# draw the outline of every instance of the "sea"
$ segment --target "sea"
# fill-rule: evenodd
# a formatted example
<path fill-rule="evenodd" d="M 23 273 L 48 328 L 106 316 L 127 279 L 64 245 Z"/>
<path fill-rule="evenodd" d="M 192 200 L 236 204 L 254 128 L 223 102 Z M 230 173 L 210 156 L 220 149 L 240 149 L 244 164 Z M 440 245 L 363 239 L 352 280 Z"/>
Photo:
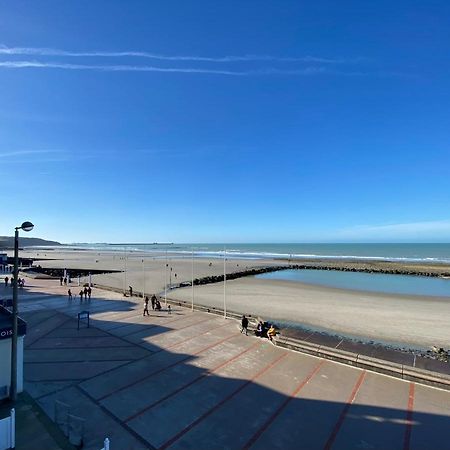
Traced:
<path fill-rule="evenodd" d="M 77 243 L 68 245 L 73 248 L 100 250 L 121 250 L 129 252 L 137 251 L 153 253 L 158 253 L 167 251 L 171 253 L 191 255 L 193 251 L 196 257 L 215 257 L 222 258 L 225 253 L 234 258 L 250 259 L 271 258 L 307 259 L 322 258 L 396 261 L 450 263 L 450 243 L 413 243 L 389 243 L 385 244 L 375 243 L 328 243 L 324 244 L 296 243 L 262 243 L 235 244 L 231 243 L 222 244 L 218 243 L 191 243 L 187 244 L 167 243 L 99 243 L 93 244 Z"/>
<path fill-rule="evenodd" d="M 254 243 L 242 244 L 197 243 L 191 244 L 161 243 L 124 243 L 112 244 L 108 243 L 88 244 L 70 244 L 69 248 L 104 251 L 123 251 L 129 255 L 133 252 L 144 252 L 163 259 L 166 252 L 178 257 L 251 259 L 289 259 L 299 263 L 303 259 L 319 259 L 324 258 L 353 260 L 437 263 L 450 264 L 450 243 L 426 243 L 391 243 L 381 244 L 377 243 L 345 244 L 340 243 L 330 244 L 289 243 L 277 244 L 258 244 Z M 259 276 L 265 279 L 276 279 L 342 289 L 414 296 L 445 297 L 450 301 L 450 279 L 435 278 L 416 276 L 361 273 L 320 270 L 284 270 Z"/>

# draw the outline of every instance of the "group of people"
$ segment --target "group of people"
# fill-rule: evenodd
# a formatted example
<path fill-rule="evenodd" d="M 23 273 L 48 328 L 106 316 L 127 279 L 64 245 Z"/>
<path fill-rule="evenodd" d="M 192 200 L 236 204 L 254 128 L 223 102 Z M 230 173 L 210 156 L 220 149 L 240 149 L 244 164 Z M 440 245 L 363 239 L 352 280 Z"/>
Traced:
<path fill-rule="evenodd" d="M 270 324 L 266 322 L 263 323 L 261 320 L 259 320 L 255 331 L 255 335 L 259 337 L 267 337 L 271 342 L 275 336 L 276 336 L 277 332 L 273 324 Z M 248 329 L 249 321 L 247 317 L 243 314 L 241 321 L 241 333 L 245 333 L 245 335 L 248 335 Z"/>
<path fill-rule="evenodd" d="M 10 279 L 7 275 L 4 279 L 5 287 L 6 288 L 8 287 L 8 283 L 10 283 L 11 287 L 13 286 L 13 278 Z M 22 287 L 22 289 L 25 285 L 25 279 L 23 278 L 18 278 L 17 281 L 18 287 Z"/>
<path fill-rule="evenodd" d="M 84 301 L 83 300 L 83 295 L 85 300 L 90 300 L 91 298 L 92 290 L 90 286 L 85 286 L 83 290 L 82 288 L 79 293 L 80 298 L 80 302 Z M 71 289 L 68 289 L 68 297 L 70 301 L 71 299 L 72 301 L 73 297 Z"/>
<path fill-rule="evenodd" d="M 70 276 L 62 277 L 61 275 L 59 282 L 60 280 L 60 286 L 69 284 L 71 283 L 71 279 Z"/>
<path fill-rule="evenodd" d="M 151 302 L 152 310 L 155 311 L 161 311 L 162 308 L 159 299 L 157 298 L 155 294 L 153 294 L 151 298 Z M 144 300 L 144 305 L 143 316 L 149 316 L 149 303 L 150 301 L 147 295 Z M 171 307 L 169 304 L 167 310 L 169 315 L 170 313 L 171 315 Z"/>

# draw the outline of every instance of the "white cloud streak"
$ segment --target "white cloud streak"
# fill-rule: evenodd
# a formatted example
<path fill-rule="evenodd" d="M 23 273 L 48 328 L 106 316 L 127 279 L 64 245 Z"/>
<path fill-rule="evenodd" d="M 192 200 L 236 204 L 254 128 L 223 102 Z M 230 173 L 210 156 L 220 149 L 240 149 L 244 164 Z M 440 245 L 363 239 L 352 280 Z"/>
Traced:
<path fill-rule="evenodd" d="M 210 74 L 230 76 L 248 76 L 281 75 L 292 75 L 303 76 L 323 74 L 350 76 L 366 76 L 371 73 L 350 71 L 332 70 L 322 67 L 308 67 L 296 69 L 263 68 L 259 69 L 238 71 L 239 70 L 230 70 L 199 68 L 170 68 L 142 65 L 101 65 L 79 64 L 52 62 L 30 61 L 0 61 L 0 68 L 9 69 L 49 69 L 72 70 L 81 70 L 111 72 L 148 72 L 171 73 L 202 74 Z M 381 73 L 378 75 L 390 75 Z"/>
<path fill-rule="evenodd" d="M 450 237 L 450 220 L 439 220 L 437 221 L 428 221 L 392 224 L 378 225 L 368 225 L 360 226 L 344 229 L 339 232 L 339 237 L 356 238 L 365 238 L 378 239 L 391 238 L 404 240 L 407 239 L 416 239 L 421 237 L 428 238 Z"/>
<path fill-rule="evenodd" d="M 65 57 L 109 57 L 113 58 L 130 57 L 144 58 L 165 61 L 184 61 L 207 62 L 223 63 L 260 61 L 261 62 L 297 62 L 327 64 L 341 64 L 356 63 L 368 60 L 365 58 L 355 58 L 351 59 L 337 58 L 329 58 L 309 56 L 299 57 L 280 57 L 268 55 L 261 55 L 223 56 L 215 57 L 172 55 L 165 55 L 154 53 L 138 51 L 95 51 L 77 52 L 58 49 L 29 47 L 8 47 L 4 45 L 0 47 L 0 55 L 50 56 Z"/>
<path fill-rule="evenodd" d="M 52 154 L 63 154 L 67 153 L 65 151 L 57 150 L 25 150 L 7 151 L 5 152 L 0 150 L 0 158 L 12 158 L 16 157 L 33 155 Z"/>

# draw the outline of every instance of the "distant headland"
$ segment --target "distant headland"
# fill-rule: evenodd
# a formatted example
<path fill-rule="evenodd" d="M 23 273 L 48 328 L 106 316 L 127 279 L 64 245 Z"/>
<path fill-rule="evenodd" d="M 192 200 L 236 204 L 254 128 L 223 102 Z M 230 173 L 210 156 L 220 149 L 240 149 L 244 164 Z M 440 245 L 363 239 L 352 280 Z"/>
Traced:
<path fill-rule="evenodd" d="M 20 236 L 19 241 L 21 247 L 34 246 L 64 246 L 60 242 L 31 237 L 24 237 Z M 0 249 L 14 248 L 14 236 L 0 236 Z"/>

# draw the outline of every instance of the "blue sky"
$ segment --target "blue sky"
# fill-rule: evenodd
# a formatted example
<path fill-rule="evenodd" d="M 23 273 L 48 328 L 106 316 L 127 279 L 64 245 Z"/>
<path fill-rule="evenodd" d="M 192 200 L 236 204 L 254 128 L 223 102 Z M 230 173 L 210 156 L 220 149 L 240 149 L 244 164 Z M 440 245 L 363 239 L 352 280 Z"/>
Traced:
<path fill-rule="evenodd" d="M 450 4 L 445 1 L 244 1 L 89 1 L 70 2 L 52 1 L 5 1 L 0 4 L 0 155 L 3 210 L 0 233 L 10 235 L 14 226 L 28 219 L 37 225 L 32 235 L 67 242 L 79 241 L 271 242 L 450 241 L 450 107 Z"/>

